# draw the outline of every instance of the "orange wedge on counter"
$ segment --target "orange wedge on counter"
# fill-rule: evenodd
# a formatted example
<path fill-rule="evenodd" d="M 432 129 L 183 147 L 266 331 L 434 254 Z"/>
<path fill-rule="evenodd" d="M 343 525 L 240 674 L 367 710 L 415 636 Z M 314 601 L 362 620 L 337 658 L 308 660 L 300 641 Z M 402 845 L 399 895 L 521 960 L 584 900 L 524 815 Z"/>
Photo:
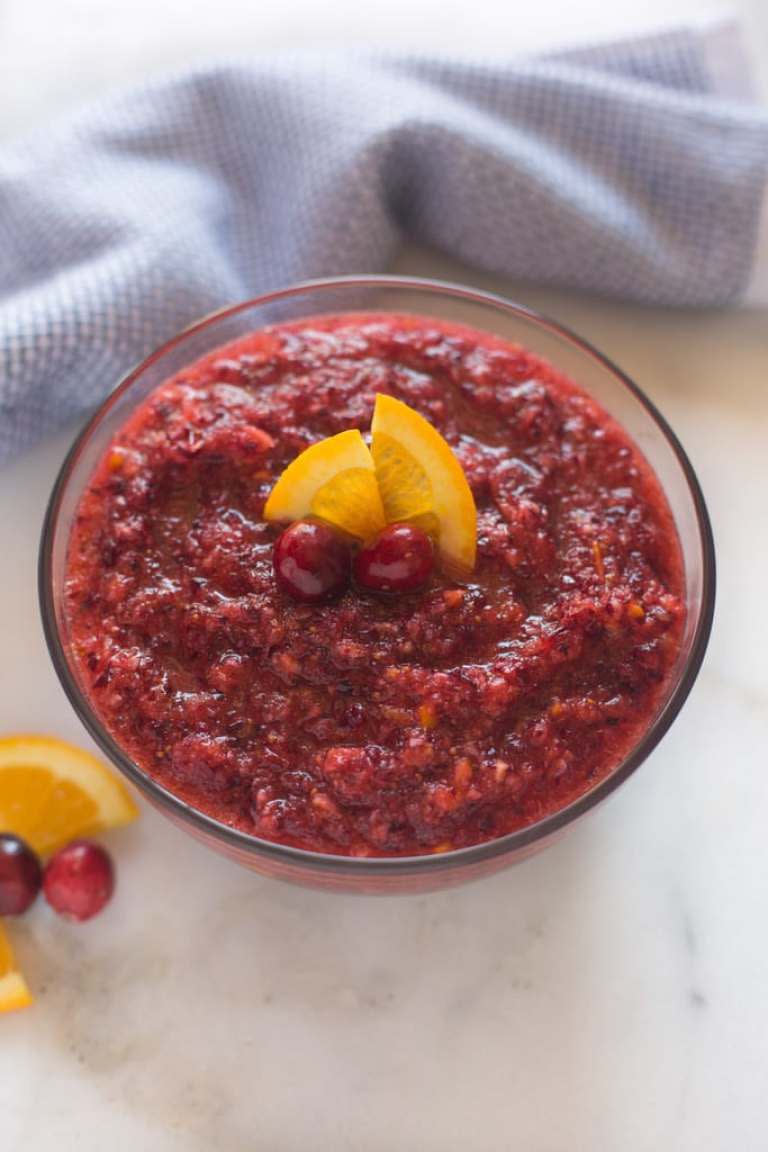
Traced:
<path fill-rule="evenodd" d="M 31 994 L 23 977 L 17 969 L 12 949 L 1 923 L 0 925 L 0 1013 L 13 1011 L 27 1007 L 33 1002 Z"/>
<path fill-rule="evenodd" d="M 137 817 L 138 810 L 125 785 L 92 755 L 56 738 L 28 735 L 0 738 L 0 829 L 20 836 L 41 856 L 49 855 L 72 839 L 127 824 Z"/>
<path fill-rule="evenodd" d="M 423 417 L 407 405 L 386 394 L 377 395 L 372 424 L 372 445 L 370 451 L 358 429 L 346 431 L 314 444 L 299 455 L 284 471 L 268 498 L 263 514 L 268 521 L 290 522 L 314 515 L 362 540 L 369 540 L 389 522 L 415 522 L 434 537 L 443 560 L 449 567 L 467 572 L 474 567 L 476 550 L 476 511 L 473 496 L 458 460 L 440 433 Z"/>

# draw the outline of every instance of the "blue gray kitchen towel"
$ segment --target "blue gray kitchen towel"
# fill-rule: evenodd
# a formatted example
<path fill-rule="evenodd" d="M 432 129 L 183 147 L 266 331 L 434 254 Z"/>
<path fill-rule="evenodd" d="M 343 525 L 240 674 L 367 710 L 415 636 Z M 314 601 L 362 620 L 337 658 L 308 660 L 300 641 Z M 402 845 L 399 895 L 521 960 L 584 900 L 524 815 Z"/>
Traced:
<path fill-rule="evenodd" d="M 622 43 L 506 63 L 373 54 L 302 54 L 211 65 L 118 95 L 0 151 L 0 461 L 103 397 L 137 359 L 206 310 L 305 278 L 384 269 L 403 237 L 415 238 L 484 269 L 642 302 L 687 306 L 725 306 L 742 298 L 756 267 L 761 213 L 768 175 L 768 114 L 744 101 L 722 96 L 729 53 L 716 55 L 710 34 L 682 30 Z"/>

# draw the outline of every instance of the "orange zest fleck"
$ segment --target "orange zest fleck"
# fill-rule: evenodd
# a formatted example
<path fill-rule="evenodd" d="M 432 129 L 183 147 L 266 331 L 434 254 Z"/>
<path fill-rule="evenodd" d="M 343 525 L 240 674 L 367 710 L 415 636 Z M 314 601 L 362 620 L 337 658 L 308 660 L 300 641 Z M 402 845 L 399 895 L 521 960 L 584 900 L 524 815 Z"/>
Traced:
<path fill-rule="evenodd" d="M 429 703 L 424 703 L 419 708 L 418 712 L 419 722 L 422 728 L 431 729 L 435 727 L 437 722 L 437 718 L 436 711 L 433 705 Z"/>

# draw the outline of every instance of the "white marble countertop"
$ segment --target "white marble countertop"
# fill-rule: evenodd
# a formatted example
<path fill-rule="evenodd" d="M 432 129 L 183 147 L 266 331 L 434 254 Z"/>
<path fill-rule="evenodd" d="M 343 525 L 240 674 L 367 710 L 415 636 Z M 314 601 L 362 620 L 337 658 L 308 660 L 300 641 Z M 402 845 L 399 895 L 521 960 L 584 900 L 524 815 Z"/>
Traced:
<path fill-rule="evenodd" d="M 324 895 L 257 878 L 214 856 L 148 810 L 139 824 L 110 838 L 119 867 L 119 896 L 102 918 L 75 930 L 41 908 L 13 928 L 17 951 L 39 999 L 33 1010 L 0 1021 L 0 1148 L 9 1152 L 104 1152 L 254 1152 L 486 1152 L 509 1148 L 526 1152 L 760 1152 L 768 1147 L 765 1082 L 768 1059 L 768 874 L 765 828 L 768 794 L 768 675 L 766 615 L 768 556 L 768 322 L 764 314 L 688 314 L 629 307 L 501 282 L 453 266 L 429 253 L 407 251 L 396 267 L 495 287 L 557 316 L 600 346 L 646 389 L 676 427 L 699 472 L 712 514 L 719 555 L 720 589 L 715 631 L 703 673 L 684 711 L 652 758 L 612 800 L 547 852 L 489 880 L 445 894 L 384 900 Z M 0 2 L 0 69 L 5 79 L 2 130 L 47 116 L 68 95 L 97 90 L 149 67 L 201 50 L 219 14 L 231 17 L 231 40 L 247 26 L 242 4 L 221 0 L 200 18 L 188 2 L 167 4 L 179 23 L 176 49 L 163 47 L 173 21 L 147 1 Z M 40 520 L 70 429 L 0 474 L 0 630 L 0 731 L 45 730 L 88 744 L 48 664 L 38 620 L 34 570 Z M 505 0 L 455 4 L 397 0 L 371 18 L 370 35 L 415 45 L 432 35 L 431 20 L 445 10 L 437 35 L 442 47 L 490 46 L 505 27 L 516 43 L 542 43 L 558 3 L 544 0 L 518 24 Z M 263 19 L 266 44 L 324 35 L 312 0 L 286 0 Z M 343 2 L 323 7 L 335 38 L 361 39 L 363 5 Z M 768 70 L 767 16 L 761 0 L 746 0 L 740 7 L 762 49 L 763 84 Z M 623 30 L 620 11 L 600 25 L 597 2 L 586 4 L 580 33 Z M 646 4 L 650 14 L 699 12 L 699 0 Z"/>

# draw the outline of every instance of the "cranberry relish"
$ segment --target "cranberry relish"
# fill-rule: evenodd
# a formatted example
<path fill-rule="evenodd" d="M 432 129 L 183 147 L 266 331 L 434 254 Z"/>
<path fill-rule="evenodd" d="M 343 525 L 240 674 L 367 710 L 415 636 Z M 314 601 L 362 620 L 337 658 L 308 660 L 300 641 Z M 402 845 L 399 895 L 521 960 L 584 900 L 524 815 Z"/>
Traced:
<path fill-rule="evenodd" d="M 591 398 L 531 352 L 470 329 L 414 316 L 350 314 L 312 319 L 255 333 L 203 359 L 152 392 L 118 434 L 82 496 L 69 548 L 66 601 L 70 641 L 86 691 L 106 727 L 154 779 L 210 816 L 254 834 L 312 850 L 355 855 L 417 854 L 470 845 L 521 828 L 566 805 L 610 773 L 652 721 L 676 661 L 683 618 L 680 547 L 659 483 L 628 436 Z M 477 567 L 463 585 L 437 571 L 424 591 L 377 596 L 353 586 L 333 603 L 300 604 L 276 588 L 271 555 L 280 530 L 261 519 L 266 496 L 285 466 L 310 443 L 350 427 L 369 428 L 376 392 L 388 391 L 425 415 L 451 442 L 464 468 L 479 510 Z"/>

